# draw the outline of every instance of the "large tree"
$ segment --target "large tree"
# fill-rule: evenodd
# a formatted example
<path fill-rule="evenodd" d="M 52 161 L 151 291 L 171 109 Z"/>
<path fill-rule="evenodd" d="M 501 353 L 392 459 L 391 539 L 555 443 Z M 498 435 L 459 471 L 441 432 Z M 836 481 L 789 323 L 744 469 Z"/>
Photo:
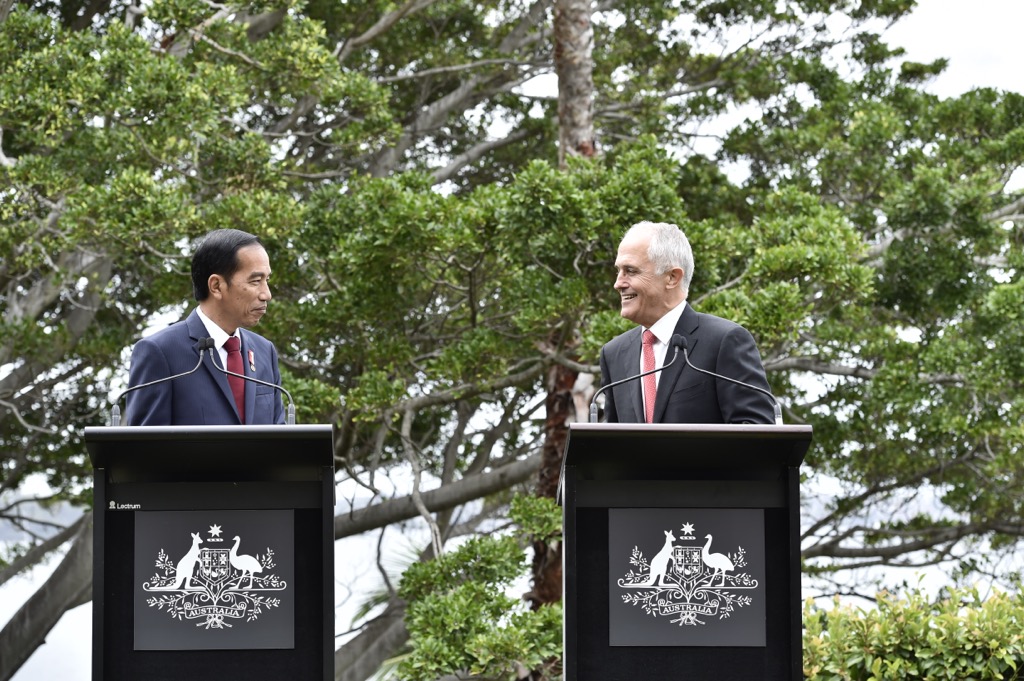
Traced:
<path fill-rule="evenodd" d="M 594 14 L 594 136 L 607 152 L 598 162 L 570 158 L 570 173 L 557 169 L 557 101 L 520 88 L 533 77 L 553 72 L 552 2 L 278 2 L 227 6 L 201 0 L 136 4 L 36 1 L 0 5 L 0 418 L 3 518 L 32 532 L 33 540 L 7 550 L 1 583 L 69 540 L 66 564 L 0 635 L 0 678 L 9 678 L 65 609 L 88 598 L 89 517 L 63 531 L 29 523 L 12 495 L 34 476 L 44 476 L 55 498 L 89 503 L 89 472 L 81 441 L 82 426 L 103 423 L 111 388 L 122 386 L 127 346 L 154 320 L 185 311 L 188 240 L 215 226 L 240 225 L 265 236 L 274 263 L 275 306 L 260 329 L 277 342 L 302 422 L 335 422 L 338 481 L 354 481 L 373 495 L 372 503 L 337 516 L 338 539 L 420 518 L 432 538 L 422 557 L 444 553 L 449 538 L 501 525 L 510 489 L 536 476 L 551 367 L 593 374 L 597 348 L 622 327 L 610 289 L 613 246 L 628 223 L 654 217 L 681 223 L 699 255 L 691 303 L 742 322 L 755 332 L 788 420 L 814 424 L 816 443 L 805 468 L 805 554 L 809 574 L 821 576 L 856 566 L 949 562 L 966 573 L 1018 545 L 1021 522 L 1021 328 L 1021 198 L 1005 185 L 1024 157 L 1024 103 L 1019 95 L 980 91 L 947 101 L 924 94 L 920 85 L 943 65 L 910 65 L 861 24 L 901 16 L 912 2 L 806 0 L 782 5 L 751 0 L 599 3 Z M 337 651 L 338 679 L 365 679 L 408 642 L 403 594 L 384 592 L 362 630 Z M 740 104 L 753 110 L 750 121 L 727 133 L 717 157 L 690 150 L 702 123 Z M 413 493 L 389 496 L 382 478 L 397 468 L 414 472 Z M 823 20 L 836 13 L 852 21 L 844 54 Z M 726 163 L 749 169 L 742 180 L 723 173 Z"/>

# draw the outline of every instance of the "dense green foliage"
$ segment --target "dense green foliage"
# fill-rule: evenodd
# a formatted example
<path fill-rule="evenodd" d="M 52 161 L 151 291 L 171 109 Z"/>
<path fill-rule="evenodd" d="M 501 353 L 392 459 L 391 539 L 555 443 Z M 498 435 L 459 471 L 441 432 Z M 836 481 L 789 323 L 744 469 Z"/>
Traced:
<path fill-rule="evenodd" d="M 816 441 L 804 467 L 803 552 L 808 583 L 823 589 L 867 589 L 853 568 L 945 565 L 955 581 L 979 573 L 1010 580 L 1000 562 L 1018 550 L 1024 519 L 1024 324 L 1024 210 L 1017 174 L 1024 160 L 1024 96 L 984 89 L 941 100 L 922 87 L 944 64 L 910 64 L 874 30 L 910 10 L 911 0 L 685 0 L 604 2 L 595 16 L 595 121 L 601 157 L 556 169 L 554 101 L 520 86 L 551 69 L 550 2 L 348 2 L 281 0 L 234 5 L 192 0 L 96 3 L 25 0 L 0 4 L 0 498 L 1 517 L 32 536 L 0 556 L 0 583 L 38 561 L 54 528 L 29 523 L 9 500 L 42 479 L 59 499 L 89 503 L 89 471 L 81 440 L 83 426 L 101 424 L 126 374 L 127 349 L 147 328 L 184 315 L 190 299 L 187 256 L 193 239 L 213 227 L 239 226 L 264 236 L 272 260 L 274 301 L 259 329 L 280 348 L 286 385 L 298 397 L 299 421 L 335 423 L 338 478 L 372 491 L 381 516 L 358 531 L 399 523 L 378 483 L 394 470 L 413 470 L 417 486 L 486 500 L 479 515 L 454 503 L 420 512 L 438 543 L 504 518 L 503 490 L 530 479 L 541 443 L 546 373 L 554 364 L 593 374 L 599 346 L 624 327 L 611 286 L 613 252 L 621 231 L 640 218 L 675 221 L 689 233 L 697 258 L 691 304 L 741 322 L 754 331 L 788 422 L 813 424 Z M 694 143 L 718 114 L 738 108 L 750 113 L 714 150 L 698 154 Z M 401 632 L 373 651 L 378 663 L 406 645 Z M 443 657 L 450 669 L 490 668 L 490 660 Z M 493 556 L 505 584 L 516 560 L 508 553 Z M 338 653 L 359 658 L 371 628 Z M 825 21 L 846 20 L 843 48 Z M 489 618 L 508 605 L 473 600 Z M 437 611 L 409 614 L 428 623 L 448 606 L 438 600 Z M 395 596 L 387 612 L 401 616 L 407 604 Z"/>
<path fill-rule="evenodd" d="M 1020 631 L 1024 618 L 1024 596 L 1018 591 L 1014 594 L 998 592 L 982 597 L 977 589 L 953 589 L 932 603 L 920 591 L 912 590 L 902 596 L 885 593 L 879 595 L 876 608 L 863 609 L 840 605 L 825 609 L 808 602 L 804 611 L 804 676 L 809 681 L 883 681 L 913 679 L 992 681 L 1018 679 L 1024 665 L 1024 636 Z"/>
<path fill-rule="evenodd" d="M 561 631 L 562 609 L 557 603 L 530 610 L 520 597 L 507 595 L 526 572 L 525 549 L 529 541 L 539 538 L 556 539 L 560 537 L 561 511 L 550 499 L 517 497 L 511 504 L 510 517 L 518 529 L 513 533 L 475 537 L 433 560 L 413 565 L 404 573 L 399 595 L 409 603 L 407 622 L 413 642 L 412 649 L 399 666 L 400 677 L 412 681 L 428 681 L 447 674 L 470 674 L 492 679 L 517 679 L 524 670 L 538 669 L 561 657 Z M 557 674 L 557 669 L 545 673 Z"/>

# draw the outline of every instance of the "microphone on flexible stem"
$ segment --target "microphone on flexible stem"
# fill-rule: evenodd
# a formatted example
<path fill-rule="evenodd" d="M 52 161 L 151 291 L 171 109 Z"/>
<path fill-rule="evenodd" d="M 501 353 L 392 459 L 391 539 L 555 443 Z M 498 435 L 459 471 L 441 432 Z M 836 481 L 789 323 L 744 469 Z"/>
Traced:
<path fill-rule="evenodd" d="M 783 425 L 783 419 L 780 405 L 772 393 L 762 388 L 738 380 L 696 367 L 690 361 L 688 355 L 688 344 L 687 339 L 683 336 L 677 334 L 672 337 L 673 344 L 677 343 L 682 349 L 684 361 L 686 365 L 698 372 L 715 378 L 723 380 L 757 391 L 767 396 L 771 399 L 773 405 L 775 422 L 776 425 Z"/>
<path fill-rule="evenodd" d="M 273 388 L 282 392 L 288 397 L 289 403 L 286 413 L 286 425 L 295 425 L 295 406 L 290 392 L 283 387 L 257 378 L 234 372 L 222 367 L 218 364 L 216 356 L 213 349 L 212 340 L 210 350 L 211 359 L 215 368 L 223 373 L 227 375 L 236 377 L 262 385 Z"/>
<path fill-rule="evenodd" d="M 174 380 L 191 374 L 198 370 L 202 363 L 203 353 L 205 350 L 214 347 L 214 342 L 212 338 L 206 337 L 199 339 L 196 347 L 199 352 L 199 359 L 196 365 L 191 370 L 171 376 L 158 379 L 134 386 L 130 387 L 121 393 L 116 400 L 111 410 L 111 421 L 110 425 L 113 427 L 119 426 L 121 418 L 119 403 L 126 395 L 137 390 L 164 382 Z"/>
<path fill-rule="evenodd" d="M 637 374 L 605 385 L 596 391 L 592 398 L 590 406 L 589 419 L 589 423 L 596 423 L 598 419 L 597 397 L 609 389 L 627 382 L 639 379 L 647 375 L 661 371 L 672 365 L 676 360 L 679 354 L 680 346 L 680 342 L 685 340 L 677 334 L 671 338 L 670 344 L 675 350 L 671 360 L 660 367 Z"/>

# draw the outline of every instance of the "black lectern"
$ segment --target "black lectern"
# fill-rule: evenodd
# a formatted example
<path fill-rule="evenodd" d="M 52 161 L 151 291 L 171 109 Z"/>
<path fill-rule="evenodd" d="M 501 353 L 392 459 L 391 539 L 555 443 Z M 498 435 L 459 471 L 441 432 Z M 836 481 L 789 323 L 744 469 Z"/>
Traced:
<path fill-rule="evenodd" d="M 332 680 L 334 676 L 333 520 L 334 488 L 332 429 L 326 425 L 296 426 L 87 427 L 84 435 L 94 470 L 93 681 L 154 681 L 292 678 Z"/>
<path fill-rule="evenodd" d="M 566 449 L 559 494 L 564 520 L 564 660 L 566 681 L 632 681 L 636 679 L 677 678 L 692 681 L 797 681 L 802 675 L 798 469 L 813 435 L 809 426 L 572 424 Z"/>

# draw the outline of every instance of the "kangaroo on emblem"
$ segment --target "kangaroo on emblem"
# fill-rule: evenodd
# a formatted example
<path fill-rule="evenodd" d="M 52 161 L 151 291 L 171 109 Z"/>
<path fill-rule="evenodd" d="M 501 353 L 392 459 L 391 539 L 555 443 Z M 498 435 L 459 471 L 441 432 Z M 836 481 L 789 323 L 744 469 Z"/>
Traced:
<path fill-rule="evenodd" d="M 673 544 L 675 537 L 671 531 L 663 531 L 666 537 L 664 547 L 651 559 L 649 578 L 641 584 L 647 586 L 654 585 L 659 579 L 663 582 L 669 566 L 672 562 Z"/>
<path fill-rule="evenodd" d="M 197 563 L 199 559 L 200 550 L 199 547 L 203 540 L 197 533 L 191 533 L 193 540 L 192 546 L 186 554 L 177 562 L 175 570 L 175 579 L 173 584 L 167 586 L 154 588 L 162 590 L 177 590 L 182 588 L 183 583 L 185 589 L 192 588 L 191 581 Z"/>

